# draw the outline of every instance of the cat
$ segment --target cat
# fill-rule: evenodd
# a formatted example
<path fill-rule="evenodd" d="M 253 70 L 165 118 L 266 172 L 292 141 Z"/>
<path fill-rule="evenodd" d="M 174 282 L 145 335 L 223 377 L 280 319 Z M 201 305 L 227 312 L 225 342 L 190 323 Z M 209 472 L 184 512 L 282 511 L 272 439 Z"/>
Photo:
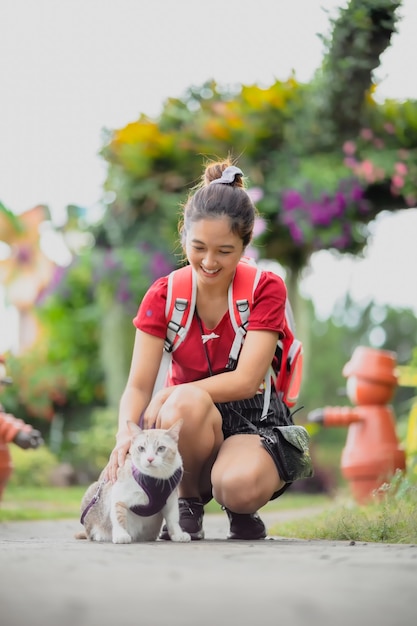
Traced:
<path fill-rule="evenodd" d="M 178 421 L 168 429 L 142 429 L 134 422 L 127 422 L 131 440 L 131 444 L 124 465 L 118 469 L 116 483 L 103 480 L 102 476 L 87 489 L 81 501 L 81 521 L 85 529 L 76 535 L 76 538 L 102 542 L 125 543 L 157 540 L 164 519 L 171 540 L 175 542 L 189 542 L 191 537 L 179 526 L 179 515 L 177 486 L 181 479 L 183 472 L 182 459 L 178 450 L 178 441 L 182 420 Z"/>

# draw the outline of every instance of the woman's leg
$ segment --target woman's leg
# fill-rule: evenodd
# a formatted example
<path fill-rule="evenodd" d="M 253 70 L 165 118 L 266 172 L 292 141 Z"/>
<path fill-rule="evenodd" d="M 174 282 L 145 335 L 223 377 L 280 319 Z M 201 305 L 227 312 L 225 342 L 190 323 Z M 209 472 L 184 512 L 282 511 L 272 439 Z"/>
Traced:
<path fill-rule="evenodd" d="M 195 497 L 199 498 L 201 494 L 209 492 L 211 488 L 210 475 L 212 465 L 223 442 L 222 423 L 221 415 L 206 392 L 191 384 L 178 386 L 161 408 L 160 415 L 162 428 L 167 428 L 180 418 L 184 419 L 179 440 L 179 450 L 183 460 L 184 474 L 179 490 L 181 496 L 186 498 Z"/>
<path fill-rule="evenodd" d="M 262 445 L 259 435 L 253 434 L 238 434 L 229 437 L 222 444 L 212 469 L 211 477 L 213 488 L 213 497 L 224 507 L 236 513 L 247 514 L 253 513 L 266 504 L 271 498 L 274 493 L 284 486 L 284 482 L 279 477 L 276 466 L 272 458 Z"/>

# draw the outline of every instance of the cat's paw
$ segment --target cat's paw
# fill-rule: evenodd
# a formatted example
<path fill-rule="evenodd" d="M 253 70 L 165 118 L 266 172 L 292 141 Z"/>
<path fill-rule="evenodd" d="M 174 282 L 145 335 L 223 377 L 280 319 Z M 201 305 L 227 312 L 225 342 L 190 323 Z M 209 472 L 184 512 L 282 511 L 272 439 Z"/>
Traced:
<path fill-rule="evenodd" d="M 127 544 L 132 543 L 132 539 L 130 535 L 126 532 L 115 532 L 113 533 L 112 542 L 115 544 Z"/>
<path fill-rule="evenodd" d="M 183 531 L 181 529 L 170 535 L 170 537 L 171 541 L 176 542 L 188 542 L 192 541 L 190 536 L 187 532 Z"/>

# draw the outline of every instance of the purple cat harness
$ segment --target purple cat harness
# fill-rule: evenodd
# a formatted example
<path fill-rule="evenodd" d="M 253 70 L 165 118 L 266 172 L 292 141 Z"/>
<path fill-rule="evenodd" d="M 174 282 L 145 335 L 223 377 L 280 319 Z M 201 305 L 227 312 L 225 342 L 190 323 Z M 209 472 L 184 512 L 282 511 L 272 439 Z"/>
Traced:
<path fill-rule="evenodd" d="M 151 516 L 161 511 L 166 503 L 168 498 L 178 485 L 182 477 L 183 473 L 182 467 L 178 468 L 170 478 L 166 479 L 160 479 L 141 473 L 139 469 L 132 464 L 132 474 L 135 480 L 144 491 L 148 497 L 149 501 L 147 505 L 135 505 L 129 509 L 135 514 L 146 517 Z M 98 486 L 97 490 L 92 499 L 82 513 L 80 521 L 83 525 L 86 516 L 91 508 L 100 498 L 102 488 L 106 481 L 101 481 Z"/>
<path fill-rule="evenodd" d="M 148 517 L 160 512 L 165 505 L 168 498 L 178 485 L 183 475 L 183 470 L 180 466 L 170 478 L 166 479 L 158 479 L 143 473 L 132 463 L 132 474 L 137 483 L 144 491 L 148 497 L 149 501 L 147 505 L 135 505 L 129 508 L 134 513 L 138 515 Z"/>

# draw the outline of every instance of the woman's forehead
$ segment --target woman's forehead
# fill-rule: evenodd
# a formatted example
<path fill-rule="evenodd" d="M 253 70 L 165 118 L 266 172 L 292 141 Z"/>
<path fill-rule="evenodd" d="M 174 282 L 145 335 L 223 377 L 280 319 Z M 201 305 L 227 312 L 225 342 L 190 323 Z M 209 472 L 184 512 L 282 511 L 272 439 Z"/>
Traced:
<path fill-rule="evenodd" d="M 217 245 L 221 245 L 221 243 L 236 245 L 241 239 L 237 234 L 232 232 L 231 227 L 230 219 L 225 216 L 209 219 L 202 219 L 191 223 L 187 234 L 190 241 L 195 240 L 205 242 L 216 243 Z"/>

